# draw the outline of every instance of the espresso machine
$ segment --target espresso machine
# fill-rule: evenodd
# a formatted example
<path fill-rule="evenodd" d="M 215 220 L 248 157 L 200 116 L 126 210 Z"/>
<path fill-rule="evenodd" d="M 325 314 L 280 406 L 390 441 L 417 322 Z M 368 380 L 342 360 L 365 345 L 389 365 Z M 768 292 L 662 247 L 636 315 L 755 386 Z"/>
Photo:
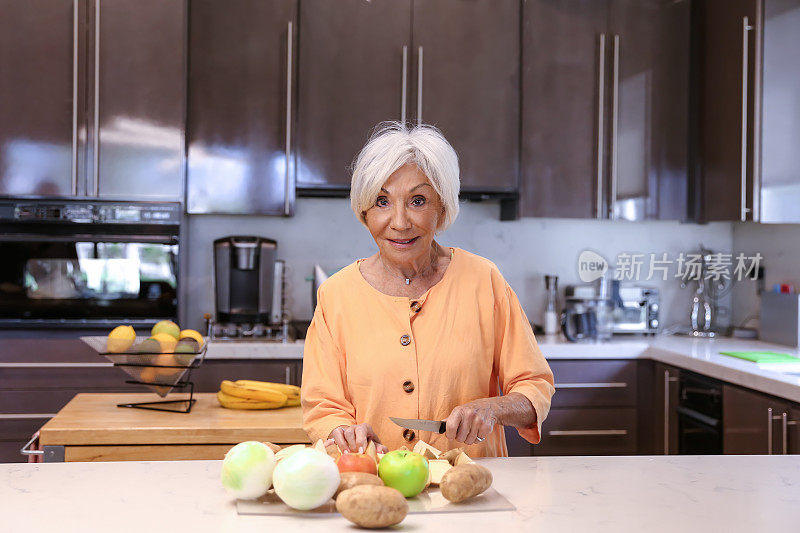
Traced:
<path fill-rule="evenodd" d="M 209 320 L 209 336 L 215 340 L 251 340 L 287 342 L 290 338 L 288 315 L 284 311 L 284 262 L 277 259 L 277 242 L 268 238 L 253 236 L 229 236 L 214 240 L 214 286 L 216 315 L 213 321 Z"/>

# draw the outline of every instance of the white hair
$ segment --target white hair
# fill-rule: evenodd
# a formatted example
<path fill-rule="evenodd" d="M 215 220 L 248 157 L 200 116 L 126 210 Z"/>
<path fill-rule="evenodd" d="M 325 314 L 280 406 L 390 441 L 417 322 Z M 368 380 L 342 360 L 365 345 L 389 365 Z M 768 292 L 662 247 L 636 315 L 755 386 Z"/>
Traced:
<path fill-rule="evenodd" d="M 365 212 L 374 205 L 382 186 L 393 173 L 406 164 L 414 163 L 427 178 L 443 203 L 445 214 L 436 231 L 442 231 L 448 228 L 458 215 L 459 209 L 458 197 L 460 185 L 458 159 L 456 152 L 436 127 L 423 124 L 409 127 L 400 122 L 382 122 L 376 126 L 369 140 L 357 157 L 353 165 L 350 196 L 352 209 L 363 224 L 365 224 Z"/>

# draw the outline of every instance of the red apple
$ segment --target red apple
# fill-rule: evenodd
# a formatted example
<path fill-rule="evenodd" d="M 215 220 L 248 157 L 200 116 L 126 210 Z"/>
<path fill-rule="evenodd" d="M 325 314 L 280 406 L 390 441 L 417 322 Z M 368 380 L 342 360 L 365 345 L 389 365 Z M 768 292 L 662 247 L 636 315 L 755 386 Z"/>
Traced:
<path fill-rule="evenodd" d="M 341 455 L 337 461 L 337 466 L 340 472 L 363 472 L 377 475 L 377 465 L 371 457 L 365 454 L 359 453 L 350 453 L 346 452 Z"/>

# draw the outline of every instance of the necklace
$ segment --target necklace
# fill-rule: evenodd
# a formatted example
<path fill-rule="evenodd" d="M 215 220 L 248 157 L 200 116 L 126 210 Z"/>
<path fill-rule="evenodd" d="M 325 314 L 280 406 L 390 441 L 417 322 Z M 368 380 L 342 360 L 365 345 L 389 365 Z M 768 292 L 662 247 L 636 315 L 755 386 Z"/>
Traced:
<path fill-rule="evenodd" d="M 413 280 L 421 275 L 425 270 L 423 269 L 414 276 L 406 277 L 401 274 L 401 278 L 404 279 L 406 285 L 410 285 Z M 391 272 L 383 261 L 379 250 L 378 254 L 379 256 L 379 261 L 382 265 L 386 272 L 393 276 L 397 276 Z M 429 267 L 429 268 L 433 268 L 434 261 L 433 258 Z"/>

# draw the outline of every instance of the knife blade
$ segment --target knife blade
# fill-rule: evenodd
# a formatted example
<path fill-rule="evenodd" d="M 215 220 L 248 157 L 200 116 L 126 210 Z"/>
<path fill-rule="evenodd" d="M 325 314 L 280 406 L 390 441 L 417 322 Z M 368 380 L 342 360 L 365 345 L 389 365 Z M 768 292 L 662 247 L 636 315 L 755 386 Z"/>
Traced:
<path fill-rule="evenodd" d="M 389 417 L 392 422 L 401 427 L 417 430 L 433 432 L 434 433 L 444 434 L 446 429 L 446 421 L 441 421 L 418 419 L 408 419 L 393 417 Z"/>

